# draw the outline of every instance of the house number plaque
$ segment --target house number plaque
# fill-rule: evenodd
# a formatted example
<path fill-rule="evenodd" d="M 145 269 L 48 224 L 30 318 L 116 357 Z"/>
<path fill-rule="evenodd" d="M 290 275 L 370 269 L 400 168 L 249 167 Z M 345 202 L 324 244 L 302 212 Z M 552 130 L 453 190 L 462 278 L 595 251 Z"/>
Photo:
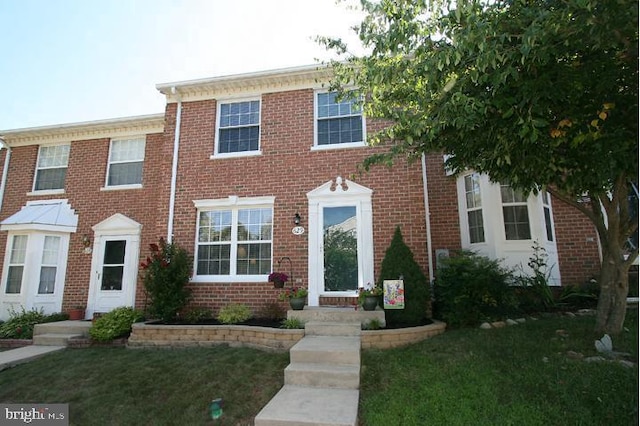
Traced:
<path fill-rule="evenodd" d="M 300 226 L 297 226 L 292 229 L 292 233 L 295 235 L 302 235 L 305 231 L 304 227 Z"/>

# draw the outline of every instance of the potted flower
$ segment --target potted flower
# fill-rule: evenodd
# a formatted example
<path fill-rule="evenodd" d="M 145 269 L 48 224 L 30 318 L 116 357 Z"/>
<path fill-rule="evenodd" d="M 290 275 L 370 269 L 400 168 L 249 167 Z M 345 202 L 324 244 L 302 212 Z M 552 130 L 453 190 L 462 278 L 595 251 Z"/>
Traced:
<path fill-rule="evenodd" d="M 284 301 L 288 300 L 292 309 L 295 310 L 302 310 L 305 304 L 308 293 L 307 289 L 303 287 L 293 287 L 285 289 L 280 295 L 279 298 Z"/>
<path fill-rule="evenodd" d="M 70 320 L 84 320 L 85 314 L 85 306 L 80 306 L 80 305 L 72 308 L 68 311 L 69 319 Z"/>
<path fill-rule="evenodd" d="M 365 286 L 359 289 L 358 302 L 362 306 L 364 310 L 369 311 L 375 310 L 379 303 L 380 295 L 382 294 L 382 290 L 379 286 L 369 283 Z"/>
<path fill-rule="evenodd" d="M 289 278 L 287 274 L 279 272 L 272 272 L 268 277 L 269 281 L 274 283 L 274 288 L 283 288 L 285 283 L 287 282 Z"/>

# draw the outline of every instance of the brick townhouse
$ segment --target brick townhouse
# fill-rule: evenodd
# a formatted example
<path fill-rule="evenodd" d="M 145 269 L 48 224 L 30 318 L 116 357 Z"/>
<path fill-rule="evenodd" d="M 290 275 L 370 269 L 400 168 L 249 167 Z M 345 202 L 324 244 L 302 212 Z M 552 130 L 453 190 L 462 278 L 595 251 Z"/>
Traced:
<path fill-rule="evenodd" d="M 594 228 L 579 212 L 544 193 L 527 197 L 472 171 L 454 177 L 444 169 L 443 155 L 429 155 L 416 162 L 399 161 L 392 167 L 377 166 L 367 173 L 357 173 L 357 164 L 385 147 L 367 147 L 366 136 L 383 125 L 363 117 L 355 102 L 339 100 L 325 88 L 331 71 L 317 65 L 157 85 L 167 102 L 164 114 L 2 131 L 0 206 L 0 319 L 21 306 L 57 313 L 79 305 L 86 307 L 86 317 L 124 305 L 144 308 L 146 301 L 138 264 L 148 256 L 148 245 L 165 236 L 193 253 L 192 304 L 216 310 L 230 303 L 245 303 L 255 310 L 277 299 L 278 292 L 266 277 L 275 270 L 291 275 L 291 284 L 309 287 L 308 305 L 352 304 L 357 288 L 374 281 L 396 226 L 400 226 L 406 242 L 430 279 L 437 275 L 438 259 L 455 249 L 469 248 L 493 258 L 503 259 L 507 266 L 526 265 L 534 239 L 548 251 L 554 285 L 579 284 L 593 276 L 599 268 L 598 243 Z"/>

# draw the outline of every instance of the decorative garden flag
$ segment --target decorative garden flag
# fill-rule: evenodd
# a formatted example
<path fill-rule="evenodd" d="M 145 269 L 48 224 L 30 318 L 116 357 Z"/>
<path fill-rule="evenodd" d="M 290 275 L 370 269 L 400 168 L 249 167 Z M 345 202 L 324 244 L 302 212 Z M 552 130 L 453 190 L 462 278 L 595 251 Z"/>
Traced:
<path fill-rule="evenodd" d="M 404 287 L 403 280 L 383 280 L 383 286 L 384 294 L 383 292 L 384 309 L 404 309 Z"/>

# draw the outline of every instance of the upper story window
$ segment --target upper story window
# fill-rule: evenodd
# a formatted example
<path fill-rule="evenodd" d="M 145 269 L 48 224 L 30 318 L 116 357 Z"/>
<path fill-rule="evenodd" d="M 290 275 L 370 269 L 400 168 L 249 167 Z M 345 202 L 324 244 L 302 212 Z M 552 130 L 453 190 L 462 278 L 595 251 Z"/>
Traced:
<path fill-rule="evenodd" d="M 515 190 L 508 184 L 501 184 L 500 189 L 502 204 L 505 233 L 506 240 L 526 240 L 531 239 L 530 223 L 529 218 L 527 202 L 527 197 L 519 190 Z"/>
<path fill-rule="evenodd" d="M 235 199 L 234 203 L 227 200 L 215 200 L 196 202 L 196 206 L 199 207 L 198 214 L 195 272 L 194 281 L 256 281 L 265 280 L 272 268 L 272 249 L 273 209 L 272 200 L 254 199 Z"/>
<path fill-rule="evenodd" d="M 44 146 L 40 146 L 38 155 L 38 159 L 34 185 L 34 191 L 57 190 L 63 190 L 65 185 L 65 181 L 68 164 L 70 145 L 66 145 Z"/>
<path fill-rule="evenodd" d="M 114 140 L 111 141 L 107 179 L 107 187 L 114 187 L 131 186 L 138 187 L 142 185 L 142 180 L 143 166 L 145 151 L 145 138 L 138 138 Z"/>
<path fill-rule="evenodd" d="M 260 100 L 248 100 L 243 101 L 224 103 L 219 104 L 216 140 L 215 155 L 235 155 L 243 153 L 256 153 L 259 151 L 260 131 Z"/>
<path fill-rule="evenodd" d="M 337 100 L 337 93 L 331 92 L 316 94 L 316 147 L 355 146 L 362 146 L 364 143 L 364 137 L 365 131 L 362 111 L 356 99 L 348 99 Z"/>
<path fill-rule="evenodd" d="M 480 186 L 480 176 L 477 172 L 464 177 L 464 183 L 467 213 L 470 243 L 480 243 L 485 241 L 482 208 L 482 200 Z"/>

